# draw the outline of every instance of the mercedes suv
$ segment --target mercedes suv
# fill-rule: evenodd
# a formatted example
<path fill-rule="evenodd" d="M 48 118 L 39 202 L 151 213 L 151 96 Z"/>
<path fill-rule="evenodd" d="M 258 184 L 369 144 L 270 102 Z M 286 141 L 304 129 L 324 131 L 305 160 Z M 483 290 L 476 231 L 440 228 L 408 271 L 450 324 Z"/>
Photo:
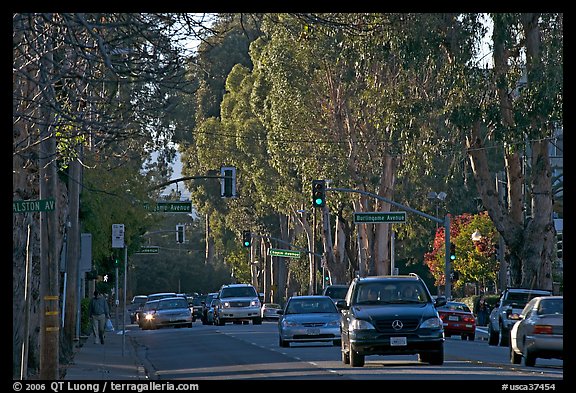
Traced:
<path fill-rule="evenodd" d="M 230 284 L 222 286 L 217 297 L 220 301 L 214 311 L 214 324 L 220 326 L 224 325 L 227 322 L 241 323 L 245 321 L 252 321 L 253 326 L 262 324 L 261 309 L 261 303 L 259 299 L 258 293 L 252 284 Z"/>
<path fill-rule="evenodd" d="M 406 275 L 356 277 L 352 282 L 345 300 L 339 300 L 336 304 L 341 311 L 341 351 L 343 363 L 356 367 L 364 367 L 366 355 L 411 355 L 418 354 L 419 361 L 435 365 L 442 365 L 444 361 L 444 339 L 443 323 L 436 308 L 447 303 L 444 295 L 433 299 L 425 283 L 418 275 L 413 273 Z"/>

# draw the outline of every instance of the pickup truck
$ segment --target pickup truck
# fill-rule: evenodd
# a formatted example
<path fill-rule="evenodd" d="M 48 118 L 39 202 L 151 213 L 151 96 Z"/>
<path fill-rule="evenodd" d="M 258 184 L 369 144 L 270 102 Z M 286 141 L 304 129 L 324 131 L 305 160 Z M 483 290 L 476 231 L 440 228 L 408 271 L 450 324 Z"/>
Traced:
<path fill-rule="evenodd" d="M 508 346 L 510 336 L 510 332 L 513 326 L 519 319 L 519 315 L 527 303 L 533 298 L 539 296 L 551 296 L 552 292 L 548 290 L 544 290 L 517 288 L 507 288 L 502 294 L 499 301 L 490 313 L 488 325 L 488 345 Z"/>

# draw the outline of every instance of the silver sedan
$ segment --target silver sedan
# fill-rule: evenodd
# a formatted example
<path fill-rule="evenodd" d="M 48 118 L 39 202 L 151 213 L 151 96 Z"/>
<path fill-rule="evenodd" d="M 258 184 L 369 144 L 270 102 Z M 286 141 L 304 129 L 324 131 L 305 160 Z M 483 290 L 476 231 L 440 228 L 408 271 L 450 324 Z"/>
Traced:
<path fill-rule="evenodd" d="M 280 317 L 278 322 L 279 336 L 279 343 L 280 347 L 289 347 L 290 343 L 305 342 L 330 342 L 335 346 L 341 346 L 340 321 L 340 313 L 329 296 L 310 295 L 308 296 L 293 296 L 287 302 L 283 310 L 279 311 Z"/>
<path fill-rule="evenodd" d="M 510 354 L 510 360 L 512 364 L 520 364 L 523 357 L 524 359 L 524 364 L 529 367 L 534 367 L 537 358 L 552 359 L 563 359 L 563 296 L 543 296 L 541 297 L 536 297 L 526 304 L 520 315 L 520 320 L 515 323 L 511 331 L 509 346 Z"/>

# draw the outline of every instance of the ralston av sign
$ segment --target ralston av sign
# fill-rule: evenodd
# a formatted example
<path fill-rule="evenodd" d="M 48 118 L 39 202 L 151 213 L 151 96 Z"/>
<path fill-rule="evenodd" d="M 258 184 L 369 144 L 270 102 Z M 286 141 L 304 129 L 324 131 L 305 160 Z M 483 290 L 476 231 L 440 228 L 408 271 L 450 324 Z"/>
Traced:
<path fill-rule="evenodd" d="M 33 200 L 25 200 L 13 201 L 13 213 L 37 212 L 52 211 L 55 209 L 55 203 L 54 199 L 50 198 L 51 199 Z"/>

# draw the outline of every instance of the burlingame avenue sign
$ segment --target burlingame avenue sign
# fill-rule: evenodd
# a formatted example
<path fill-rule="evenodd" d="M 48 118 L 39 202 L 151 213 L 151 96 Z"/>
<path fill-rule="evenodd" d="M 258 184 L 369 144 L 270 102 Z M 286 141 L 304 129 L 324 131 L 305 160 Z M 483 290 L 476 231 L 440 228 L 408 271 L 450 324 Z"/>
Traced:
<path fill-rule="evenodd" d="M 135 252 L 138 254 L 158 254 L 159 252 L 159 247 L 157 246 L 142 246 L 139 251 Z"/>
<path fill-rule="evenodd" d="M 406 212 L 402 211 L 398 212 L 354 212 L 354 223 L 404 223 L 406 220 Z"/>
<path fill-rule="evenodd" d="M 273 256 L 285 257 L 294 258 L 300 258 L 300 251 L 289 250 L 283 249 L 270 249 L 270 255 Z"/>
<path fill-rule="evenodd" d="M 53 198 L 48 199 L 34 200 L 23 200 L 13 201 L 13 213 L 38 212 L 53 211 L 55 208 L 55 202 Z"/>
<path fill-rule="evenodd" d="M 171 201 L 166 202 L 157 202 L 156 205 L 151 208 L 147 203 L 145 206 L 145 208 L 154 212 L 158 212 L 181 213 L 192 213 L 192 206 L 191 202 Z"/>

